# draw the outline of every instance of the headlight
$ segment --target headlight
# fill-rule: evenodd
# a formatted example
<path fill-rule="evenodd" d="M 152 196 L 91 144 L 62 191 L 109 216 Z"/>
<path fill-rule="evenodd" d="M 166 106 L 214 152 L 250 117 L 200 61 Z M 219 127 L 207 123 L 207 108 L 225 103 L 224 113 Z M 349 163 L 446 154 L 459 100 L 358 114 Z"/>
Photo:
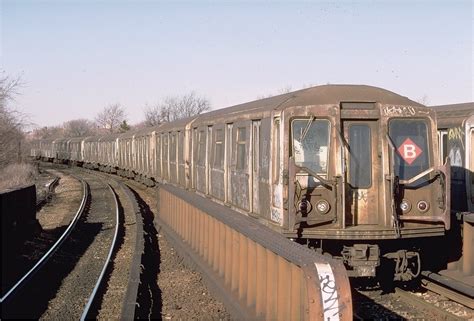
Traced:
<path fill-rule="evenodd" d="M 325 214 L 330 211 L 330 206 L 328 202 L 325 200 L 319 200 L 316 205 L 316 208 L 320 214 Z"/>
<path fill-rule="evenodd" d="M 303 213 L 306 214 L 312 211 L 312 206 L 310 202 L 308 200 L 304 199 L 300 201 L 298 205 L 299 210 Z"/>
<path fill-rule="evenodd" d="M 409 201 L 405 199 L 404 198 L 400 204 L 400 209 L 401 209 L 403 213 L 408 213 L 411 209 L 411 205 Z"/>
<path fill-rule="evenodd" d="M 429 206 L 430 207 L 428 202 L 424 201 L 420 201 L 417 203 L 417 207 L 419 211 L 424 213 L 425 212 L 429 210 Z"/>

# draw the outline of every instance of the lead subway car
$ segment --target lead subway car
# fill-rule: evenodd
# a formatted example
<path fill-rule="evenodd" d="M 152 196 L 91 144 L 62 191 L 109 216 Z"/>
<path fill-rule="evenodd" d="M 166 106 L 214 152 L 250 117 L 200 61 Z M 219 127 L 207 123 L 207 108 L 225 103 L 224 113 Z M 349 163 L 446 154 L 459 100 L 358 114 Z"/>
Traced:
<path fill-rule="evenodd" d="M 354 276 L 374 276 L 382 261 L 396 280 L 409 280 L 418 275 L 422 264 L 428 264 L 427 258 L 437 250 L 435 240 L 441 242 L 446 230 L 450 228 L 449 205 L 449 172 L 446 166 L 440 166 L 436 141 L 436 123 L 433 111 L 404 97 L 382 89 L 368 86 L 326 85 L 307 89 L 208 113 L 200 116 L 191 123 L 187 132 L 190 139 L 190 188 L 254 217 L 288 237 L 344 260 L 350 274 Z M 433 257 L 440 261 L 439 253 Z"/>

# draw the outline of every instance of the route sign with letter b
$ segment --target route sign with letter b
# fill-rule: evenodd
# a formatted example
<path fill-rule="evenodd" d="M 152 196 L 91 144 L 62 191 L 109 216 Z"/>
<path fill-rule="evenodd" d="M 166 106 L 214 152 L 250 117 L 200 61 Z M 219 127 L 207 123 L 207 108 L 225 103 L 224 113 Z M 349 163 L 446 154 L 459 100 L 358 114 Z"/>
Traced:
<path fill-rule="evenodd" d="M 404 160 L 404 161 L 410 165 L 423 153 L 422 149 L 415 143 L 409 138 L 407 138 L 398 148 L 397 150 L 400 155 Z"/>

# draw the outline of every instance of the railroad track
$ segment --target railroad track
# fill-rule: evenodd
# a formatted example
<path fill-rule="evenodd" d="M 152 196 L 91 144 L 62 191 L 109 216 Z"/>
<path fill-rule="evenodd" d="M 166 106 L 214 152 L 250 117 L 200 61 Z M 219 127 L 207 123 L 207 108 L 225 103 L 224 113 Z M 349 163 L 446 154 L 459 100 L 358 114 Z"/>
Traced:
<path fill-rule="evenodd" d="M 435 302 L 429 302 L 422 297 L 422 295 L 411 292 L 400 288 L 395 288 L 395 295 L 402 300 L 408 304 L 414 307 L 419 311 L 425 315 L 425 319 L 429 315 L 431 319 L 436 320 L 472 320 L 473 315 L 465 311 L 460 312 L 459 310 L 455 312 L 451 309 L 449 309 L 445 306 L 440 306 L 436 304 L 445 299 L 441 297 L 435 299 Z"/>
<path fill-rule="evenodd" d="M 112 269 L 106 267 L 116 252 L 115 247 L 117 235 L 124 236 L 123 226 L 124 220 L 123 207 L 131 207 L 133 216 L 133 227 L 141 226 L 141 222 L 137 222 L 135 215 L 140 216 L 138 206 L 133 206 L 133 196 L 123 188 L 119 193 L 123 198 L 121 203 L 117 194 L 111 186 L 103 182 L 103 178 L 87 174 L 86 180 L 88 183 L 83 182 L 84 194 L 80 207 L 67 229 L 50 250 L 37 262 L 33 268 L 2 296 L 2 318 L 35 318 L 78 319 L 93 318 L 97 316 L 101 308 L 97 301 L 108 302 L 104 283 L 114 282 Z M 133 318 L 134 309 L 130 309 L 130 302 L 135 300 L 138 282 L 128 278 L 128 284 L 122 292 L 123 304 L 119 306 L 119 316 L 123 313 L 127 314 Z M 139 262 L 138 257 L 138 263 L 133 265 L 135 273 L 131 273 L 136 279 Z M 116 265 L 120 271 L 121 265 L 118 261 Z M 111 297 L 118 297 L 115 293 Z M 115 188 L 120 188 L 119 183 Z M 23 308 L 28 305 L 28 309 Z"/>
<path fill-rule="evenodd" d="M 393 292 L 385 293 L 379 289 L 366 290 L 353 289 L 354 309 L 354 319 L 360 320 L 373 319 L 405 319 L 410 320 L 414 319 L 435 320 L 472 320 L 474 314 L 473 310 L 446 299 L 446 298 L 427 291 L 419 290 L 413 291 L 396 287 Z"/>
<path fill-rule="evenodd" d="M 49 182 L 47 186 L 47 190 L 45 195 L 44 198 L 41 198 L 37 200 L 36 205 L 36 209 L 37 211 L 41 209 L 51 198 L 54 192 L 54 189 L 57 185 L 59 181 L 59 177 L 55 176 L 52 181 Z"/>
<path fill-rule="evenodd" d="M 474 309 L 474 287 L 470 286 L 466 283 L 463 283 L 448 277 L 435 273 L 427 271 L 423 271 L 422 276 L 421 285 L 426 289 L 433 292 L 448 298 L 453 301 L 463 305 L 471 309 Z"/>
<path fill-rule="evenodd" d="M 83 189 L 83 196 L 79 208 L 68 226 L 64 232 L 45 254 L 40 258 L 34 266 L 14 283 L 9 289 L 2 293 L 2 297 L 0 298 L 0 302 L 2 305 L 2 318 L 11 317 L 10 313 L 10 309 L 13 305 L 10 301 L 14 300 L 20 290 L 26 291 L 25 288 L 28 289 L 27 286 L 31 286 L 31 280 L 46 264 L 53 256 L 70 235 L 86 208 L 86 205 L 89 199 L 89 186 L 85 181 L 81 181 Z"/>

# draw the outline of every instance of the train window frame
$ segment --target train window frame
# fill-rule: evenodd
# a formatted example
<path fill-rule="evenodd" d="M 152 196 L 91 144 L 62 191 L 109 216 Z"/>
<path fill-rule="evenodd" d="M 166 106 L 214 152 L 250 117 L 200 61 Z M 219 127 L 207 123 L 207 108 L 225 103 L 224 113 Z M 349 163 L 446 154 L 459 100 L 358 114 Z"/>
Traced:
<path fill-rule="evenodd" d="M 430 119 L 426 118 L 415 117 L 411 118 L 405 117 L 393 117 L 388 120 L 387 124 L 387 128 L 388 135 L 394 145 L 395 149 L 395 156 L 394 154 L 395 163 L 393 164 L 396 168 L 391 168 L 391 170 L 395 170 L 395 175 L 397 175 L 400 179 L 405 180 L 410 179 L 423 171 L 428 169 L 433 166 L 433 150 L 429 147 L 433 145 L 432 138 L 432 132 L 431 123 Z M 423 153 L 426 155 L 428 162 L 422 167 L 414 174 L 410 175 L 400 175 L 400 171 L 396 169 L 401 167 L 399 166 L 407 162 L 403 163 L 399 161 L 397 166 L 397 160 L 403 159 L 397 150 L 399 147 L 398 143 L 393 139 L 391 132 L 391 124 L 398 121 L 415 122 L 422 122 L 425 126 L 426 142 L 424 151 L 422 148 Z M 425 178 L 416 182 L 415 185 L 421 184 L 427 180 L 427 176 Z M 392 151 L 390 149 L 389 153 L 389 157 L 393 157 L 391 155 Z M 416 144 L 420 147 L 417 142 L 413 142 Z"/>
<path fill-rule="evenodd" d="M 213 134 L 214 141 L 213 166 L 214 169 L 218 169 L 223 170 L 224 168 L 225 146 L 224 147 L 225 136 L 225 132 L 224 128 L 216 128 L 214 131 L 214 136 Z"/>
<path fill-rule="evenodd" d="M 295 164 L 297 167 L 299 162 L 295 156 L 295 150 L 293 126 L 296 121 L 304 121 L 307 125 L 309 120 L 310 122 L 311 120 L 310 127 L 313 126 L 314 122 L 325 122 L 327 125 L 327 135 L 326 156 L 326 160 L 325 171 L 320 171 L 316 170 L 315 172 L 326 178 L 329 173 L 329 160 L 331 145 L 331 138 L 332 124 L 330 120 L 326 118 L 320 117 L 316 118 L 314 115 L 309 117 L 295 117 L 290 120 L 290 140 L 291 148 L 290 146 L 291 155 L 294 159 Z M 313 168 L 309 168 L 313 170 Z M 323 153 L 325 152 L 320 152 Z"/>
<path fill-rule="evenodd" d="M 177 140 L 178 144 L 177 153 L 177 161 L 179 166 L 184 166 L 184 135 L 182 131 L 178 131 L 177 134 Z"/>
<path fill-rule="evenodd" d="M 155 148 L 156 172 L 157 176 L 161 178 L 162 174 L 162 163 L 161 144 L 161 134 L 159 133 L 158 132 L 155 136 Z"/>
<path fill-rule="evenodd" d="M 272 126 L 273 148 L 274 161 L 272 165 L 273 168 L 272 173 L 272 180 L 274 184 L 279 184 L 281 181 L 281 177 L 280 173 L 281 169 L 281 147 L 280 143 L 281 139 L 280 135 L 281 133 L 281 122 L 280 118 L 274 118 Z"/>
<path fill-rule="evenodd" d="M 168 180 L 170 176 L 169 169 L 169 137 L 168 133 L 163 133 L 162 136 L 162 155 L 163 167 L 163 171 L 162 175 L 164 179 Z"/>
<path fill-rule="evenodd" d="M 240 126 L 236 128 L 236 170 L 239 171 L 243 171 L 247 170 L 248 165 L 247 154 L 247 127 L 245 126 Z"/>
<path fill-rule="evenodd" d="M 372 164 L 372 128 L 366 123 L 356 123 L 354 124 L 350 124 L 348 130 L 348 143 L 350 147 L 348 173 L 349 171 L 349 183 L 352 188 L 363 189 L 370 189 L 372 186 Z M 369 170 L 366 172 L 365 179 L 368 178 L 368 182 L 364 181 L 365 185 L 360 183 L 360 177 L 355 177 L 354 170 L 354 166 L 356 159 L 354 151 L 356 145 L 352 139 L 352 133 L 351 129 L 356 127 L 368 129 L 368 140 L 367 149 L 364 156 L 368 156 L 368 159 L 362 159 L 361 163 L 363 164 L 366 162 L 371 166 L 361 166 L 357 165 L 357 167 L 365 167 Z"/>
<path fill-rule="evenodd" d="M 448 133 L 447 129 L 440 129 L 442 130 L 438 130 L 438 146 L 440 154 L 440 158 L 439 160 L 442 165 L 445 161 L 448 154 L 447 151 L 447 145 Z"/>
<path fill-rule="evenodd" d="M 170 132 L 170 164 L 172 164 L 176 165 L 177 163 L 177 140 L 177 133 L 175 132 Z"/>
<path fill-rule="evenodd" d="M 197 134 L 197 165 L 200 166 L 205 166 L 206 164 L 206 143 L 207 129 L 205 130 L 201 128 L 199 128 Z"/>

